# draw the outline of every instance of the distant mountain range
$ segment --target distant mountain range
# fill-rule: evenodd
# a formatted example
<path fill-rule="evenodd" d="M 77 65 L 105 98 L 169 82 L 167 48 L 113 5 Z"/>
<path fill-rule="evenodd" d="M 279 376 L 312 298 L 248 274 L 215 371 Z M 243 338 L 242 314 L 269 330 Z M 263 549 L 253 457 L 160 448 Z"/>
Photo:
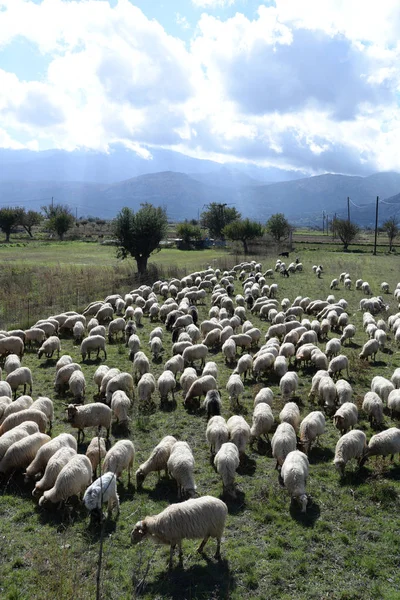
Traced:
<path fill-rule="evenodd" d="M 350 200 L 351 219 L 362 225 L 374 225 L 376 196 L 380 196 L 379 222 L 395 214 L 400 214 L 400 174 L 395 172 L 376 173 L 366 177 L 332 174 L 307 177 L 302 173 L 239 163 L 220 164 L 209 160 L 200 160 L 167 150 L 152 150 L 153 158 L 148 160 L 117 145 L 109 154 L 83 151 L 68 152 L 55 150 L 42 152 L 20 151 L 0 149 L 0 205 L 19 205 L 38 210 L 54 198 L 54 202 L 68 204 L 80 216 L 92 215 L 111 219 L 124 205 L 136 210 L 143 201 L 166 207 L 169 218 L 174 221 L 197 218 L 207 203 L 216 202 L 234 206 L 245 216 L 265 222 L 271 214 L 282 212 L 295 224 L 311 225 L 322 224 L 322 211 L 332 216 L 336 213 L 338 217 L 347 216 L 347 196 Z"/>

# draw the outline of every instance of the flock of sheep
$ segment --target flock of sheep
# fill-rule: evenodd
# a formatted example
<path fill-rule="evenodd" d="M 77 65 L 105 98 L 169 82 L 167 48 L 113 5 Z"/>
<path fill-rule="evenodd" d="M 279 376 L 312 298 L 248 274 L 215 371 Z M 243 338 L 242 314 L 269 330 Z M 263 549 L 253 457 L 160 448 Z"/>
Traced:
<path fill-rule="evenodd" d="M 355 336 L 356 328 L 347 312 L 348 302 L 330 295 L 324 300 L 300 296 L 279 299 L 279 283 L 271 281 L 281 273 L 302 277 L 302 263 L 285 264 L 278 260 L 274 268 L 263 271 L 261 264 L 253 262 L 242 263 L 225 272 L 210 267 L 182 278 L 141 286 L 121 297 L 118 293 L 91 304 L 81 313 L 67 312 L 39 321 L 31 329 L 0 332 L 0 354 L 4 376 L 0 382 L 0 477 L 19 471 L 34 485 L 32 494 L 42 508 L 62 503 L 78 495 L 90 511 L 100 512 L 104 503 L 119 513 L 117 479 L 127 470 L 129 482 L 136 454 L 132 439 L 122 439 L 110 445 L 112 419 L 129 430 L 134 398 L 139 412 L 149 410 L 158 394 L 161 408 L 174 407 L 177 391 L 188 413 L 203 411 L 207 418 L 204 437 L 209 445 L 212 463 L 221 480 L 224 500 L 236 497 L 235 474 L 249 447 L 263 437 L 269 440 L 280 482 L 301 511 L 306 513 L 308 502 L 309 451 L 324 433 L 327 419 L 332 419 L 339 436 L 336 446 L 334 464 L 342 476 L 349 461 L 355 458 L 361 467 L 370 456 L 393 456 L 400 451 L 400 430 L 396 427 L 384 428 L 384 405 L 393 417 L 400 416 L 400 368 L 394 370 L 390 379 L 375 375 L 360 407 L 373 428 L 383 429 L 367 440 L 365 433 L 357 427 L 359 412 L 350 382 L 351 364 L 343 349 Z M 166 434 L 136 471 L 136 489 L 141 489 L 148 473 L 166 471 L 177 483 L 177 502 L 158 514 L 139 521 L 131 532 L 132 544 L 148 537 L 170 546 L 170 567 L 176 544 L 182 560 L 182 538 L 201 538 L 200 553 L 210 536 L 217 538 L 217 559 L 228 511 L 226 503 L 211 496 L 198 496 L 195 480 L 195 459 L 189 443 Z M 382 296 L 373 297 L 369 284 L 358 279 L 354 287 L 366 296 L 360 299 L 365 339 L 359 358 L 366 361 L 385 349 L 390 334 L 400 344 L 400 312 L 385 318 L 389 307 Z M 66 407 L 68 423 L 77 430 L 77 439 L 69 432 L 50 438 L 55 406 L 49 397 L 31 398 L 34 382 L 31 370 L 21 364 L 25 350 L 36 347 L 38 360 L 57 358 L 54 376 L 54 393 L 73 397 Z M 97 401 L 85 403 L 86 385 L 84 362 L 94 356 L 107 361 L 107 343 L 125 342 L 133 368 L 128 373 L 101 363 L 93 377 L 98 389 Z M 301 417 L 298 398 L 299 372 L 305 367 L 315 370 L 308 399 L 316 409 Z M 241 401 L 250 381 L 257 383 L 251 424 L 242 415 Z M 60 355 L 63 336 L 71 336 L 80 348 L 83 368 L 68 355 Z M 352 290 L 351 276 L 344 272 L 330 283 L 330 290 Z M 218 364 L 210 359 L 220 353 L 232 374 L 223 382 Z M 266 383 L 278 381 L 283 409 L 276 414 L 276 397 Z M 97 429 L 84 454 L 77 452 L 87 429 Z M 155 323 L 148 340 L 140 334 L 143 319 Z M 165 359 L 163 372 L 156 380 L 151 364 Z M 312 269 L 319 279 L 324 270 L 320 264 Z M 166 358 L 166 341 L 171 339 L 172 353 Z M 382 282 L 381 292 L 389 295 L 389 284 Z M 208 318 L 201 320 L 200 314 L 209 305 Z M 396 301 L 400 299 L 400 283 L 393 293 Z M 230 403 L 222 398 L 225 389 Z M 16 397 L 23 386 L 23 395 Z"/>

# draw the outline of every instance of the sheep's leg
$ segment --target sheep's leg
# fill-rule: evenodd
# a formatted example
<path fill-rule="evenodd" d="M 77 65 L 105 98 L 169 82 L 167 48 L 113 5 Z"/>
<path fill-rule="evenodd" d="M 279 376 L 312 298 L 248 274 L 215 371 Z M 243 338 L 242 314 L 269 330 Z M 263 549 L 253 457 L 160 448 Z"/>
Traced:
<path fill-rule="evenodd" d="M 198 553 L 202 553 L 207 542 L 210 536 L 208 534 L 203 540 L 197 550 Z"/>
<path fill-rule="evenodd" d="M 171 571 L 173 564 L 173 556 L 176 544 L 171 544 L 170 549 L 169 564 L 169 568 Z"/>
<path fill-rule="evenodd" d="M 179 559 L 179 564 L 182 565 L 183 563 L 183 557 L 182 546 L 182 542 L 181 539 L 178 543 Z"/>

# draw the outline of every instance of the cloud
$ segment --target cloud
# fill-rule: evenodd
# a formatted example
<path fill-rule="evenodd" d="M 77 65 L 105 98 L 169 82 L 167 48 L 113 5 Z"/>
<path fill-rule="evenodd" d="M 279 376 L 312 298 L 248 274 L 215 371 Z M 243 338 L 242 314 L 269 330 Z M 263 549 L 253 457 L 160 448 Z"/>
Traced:
<path fill-rule="evenodd" d="M 186 17 L 177 12 L 175 16 L 176 18 L 176 22 L 180 27 L 181 25 L 182 29 L 187 30 L 191 28 L 191 27 Z"/>
<path fill-rule="evenodd" d="M 192 2 L 196 7 L 212 9 L 223 8 L 230 6 L 232 6 L 235 2 L 235 0 L 192 0 Z"/>

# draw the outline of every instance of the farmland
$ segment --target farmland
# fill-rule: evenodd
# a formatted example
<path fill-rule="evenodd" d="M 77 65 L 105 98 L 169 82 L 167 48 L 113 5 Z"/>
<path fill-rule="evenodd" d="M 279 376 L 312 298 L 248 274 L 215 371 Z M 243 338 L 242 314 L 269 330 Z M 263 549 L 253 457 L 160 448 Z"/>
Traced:
<path fill-rule="evenodd" d="M 105 523 L 101 591 L 101 598 L 179 598 L 288 599 L 392 599 L 399 598 L 400 457 L 391 465 L 387 459 L 370 459 L 359 473 L 352 463 L 342 481 L 331 462 L 339 435 L 330 418 L 319 445 L 311 449 L 308 491 L 313 500 L 305 516 L 291 508 L 287 492 L 279 486 L 269 444 L 261 442 L 248 450 L 236 478 L 239 489 L 237 500 L 227 500 L 229 513 L 222 546 L 222 563 L 212 560 L 214 540 L 206 546 L 207 559 L 195 553 L 196 541 L 183 541 L 184 565 L 167 572 L 167 547 L 155 547 L 149 541 L 135 547 L 130 545 L 130 532 L 136 521 L 148 514 L 155 514 L 177 499 L 175 481 L 148 476 L 140 493 L 124 472 L 118 487 L 121 503 L 121 516 Z M 21 473 L 0 482 L 0 594 L 6 599 L 94 599 L 101 528 L 90 527 L 86 510 L 74 499 L 63 511 L 39 508 L 31 496 L 32 484 L 24 484 Z M 35 319 L 63 310 L 82 310 L 87 301 L 105 297 L 109 293 L 125 293 L 137 286 L 132 277 L 133 263 L 117 263 L 113 248 L 75 242 L 1 248 L 3 326 L 32 325 Z M 111 440 L 129 437 L 136 446 L 135 470 L 164 435 L 171 434 L 190 443 L 195 459 L 195 478 L 199 494 L 221 495 L 223 485 L 211 465 L 205 435 L 206 419 L 203 413 L 189 414 L 182 405 L 182 393 L 178 390 L 176 408 L 160 411 L 158 396 L 154 395 L 154 407 L 143 411 L 134 400 L 129 433 L 114 425 Z M 286 279 L 274 274 L 279 287 L 278 301 L 300 295 L 326 299 L 331 279 L 346 270 L 354 281 L 358 278 L 368 280 L 375 295 L 384 279 L 393 291 L 399 279 L 398 256 L 371 256 L 370 250 L 356 253 L 331 252 L 317 242 L 296 247 L 305 270 Z M 343 349 L 350 362 L 350 379 L 358 409 L 374 375 L 389 377 L 400 364 L 400 355 L 390 333 L 386 351 L 378 353 L 376 363 L 365 363 L 357 357 L 366 338 L 358 305 L 363 293 L 344 289 L 342 284 L 334 297 L 347 299 L 350 321 L 358 328 L 353 343 Z M 159 278 L 168 278 L 208 266 L 228 268 L 239 258 L 222 251 L 185 252 L 164 250 L 150 260 Z M 34 380 L 33 397 L 48 396 L 54 400 L 56 415 L 53 433 L 74 432 L 66 421 L 64 404 L 69 397 L 54 394 L 55 360 L 38 359 L 35 352 L 26 352 L 22 364 L 31 368 Z M 247 378 L 240 412 L 250 424 L 255 393 L 265 385 L 274 391 L 273 411 L 276 423 L 283 403 L 277 378 L 270 374 L 258 382 Z M 98 393 L 92 377 L 100 361 L 81 362 L 79 349 L 70 338 L 61 338 L 62 351 L 81 364 L 86 380 L 86 404 Z M 209 358 L 218 364 L 218 382 L 226 419 L 232 414 L 225 386 L 233 367 L 227 367 L 220 352 L 211 351 Z M 307 400 L 314 368 L 298 369 L 300 383 L 297 398 L 302 417 L 319 407 Z M 131 372 L 128 350 L 123 343 L 107 344 L 107 365 Z M 157 379 L 171 353 L 171 334 L 165 332 L 163 361 L 151 363 L 151 370 Z M 149 334 L 155 325 L 146 316 L 138 333 L 147 356 Z M 359 426 L 369 437 L 373 434 L 365 414 L 359 409 Z M 265 334 L 269 324 L 248 312 L 248 319 Z M 258 259 L 265 269 L 275 266 L 276 253 Z M 199 305 L 200 320 L 207 318 L 210 305 L 209 294 L 204 305 Z M 391 305 L 384 319 L 398 310 L 392 293 L 384 299 Z M 323 264 L 323 276 L 319 280 L 312 271 L 312 264 Z M 398 421 L 385 414 L 385 427 L 398 426 Z M 12 304 L 22 307 L 16 318 L 11 319 Z M 89 431 L 79 451 L 84 452 L 91 435 Z M 32 298 L 28 322 L 25 301 Z M 235 281 L 235 293 L 242 293 L 241 282 Z"/>

